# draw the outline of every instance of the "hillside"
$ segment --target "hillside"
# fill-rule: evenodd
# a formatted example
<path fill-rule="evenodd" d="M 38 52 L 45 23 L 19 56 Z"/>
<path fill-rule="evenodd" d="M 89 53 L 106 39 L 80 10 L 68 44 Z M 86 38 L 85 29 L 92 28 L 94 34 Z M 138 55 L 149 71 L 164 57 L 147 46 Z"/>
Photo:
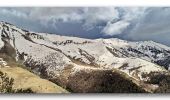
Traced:
<path fill-rule="evenodd" d="M 1 78 L 5 77 L 4 75 L 10 78 L 8 79 L 12 79 L 14 80 L 12 87 L 13 90 L 25 90 L 30 89 L 32 92 L 37 93 L 68 93 L 68 91 L 67 91 L 59 86 L 58 86 L 55 84 L 47 80 L 43 79 L 42 79 L 38 76 L 21 67 L 17 67 L 16 65 L 11 67 L 12 66 L 8 66 L 9 64 L 1 58 L 0 65 L 0 71 L 3 75 L 4 73 L 3 77 L 2 75 L 0 79 L 0 86 L 4 84 L 7 84 L 3 82 L 3 78 L 2 80 Z M 2 84 L 1 82 L 2 81 Z"/>
<path fill-rule="evenodd" d="M 10 68 L 0 68 L 0 71 L 7 74 L 9 77 L 14 79 L 14 84 L 13 88 L 16 89 L 24 89 L 22 90 L 31 89 L 33 92 L 38 93 L 68 93 L 67 91 L 51 82 L 47 80 L 43 79 L 42 79 L 39 77 L 31 73 L 30 72 L 19 67 L 14 67 Z"/>
<path fill-rule="evenodd" d="M 27 67 L 24 69 L 30 70 L 30 71 L 44 79 L 49 80 L 72 92 L 80 92 L 78 93 L 87 92 L 124 92 L 154 92 L 161 87 L 163 82 L 169 78 L 169 67 L 170 47 L 151 41 L 146 41 L 134 42 L 122 40 L 114 38 L 108 39 L 86 39 L 75 37 L 62 36 L 53 34 L 43 33 L 38 33 L 25 30 L 19 28 L 15 26 L 5 22 L 1 22 L 0 25 L 0 53 L 8 55 L 18 63 L 19 63 Z M 159 82 L 152 81 L 155 77 Z M 169 80 L 165 82 L 169 84 Z"/>

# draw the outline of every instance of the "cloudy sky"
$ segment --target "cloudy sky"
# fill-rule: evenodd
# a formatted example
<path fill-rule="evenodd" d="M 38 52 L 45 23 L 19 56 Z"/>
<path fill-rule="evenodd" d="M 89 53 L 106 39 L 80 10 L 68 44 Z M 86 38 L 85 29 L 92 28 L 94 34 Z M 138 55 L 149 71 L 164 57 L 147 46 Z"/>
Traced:
<path fill-rule="evenodd" d="M 47 8 L 44 7 L 40 8 L 0 8 L 0 20 L 8 22 L 25 29 L 37 32 L 45 32 L 63 35 L 74 36 L 86 38 L 110 38 L 114 37 L 133 41 L 148 40 L 152 40 L 170 46 L 170 8 L 162 7 L 153 8 L 151 7 L 95 7 L 81 7 L 77 8 L 71 7 L 65 7 Z"/>

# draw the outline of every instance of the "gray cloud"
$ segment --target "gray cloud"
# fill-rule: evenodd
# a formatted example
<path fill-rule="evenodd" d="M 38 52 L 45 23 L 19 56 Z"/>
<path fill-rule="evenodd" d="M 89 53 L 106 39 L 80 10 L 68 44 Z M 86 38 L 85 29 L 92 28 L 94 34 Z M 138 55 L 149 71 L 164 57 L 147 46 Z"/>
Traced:
<path fill-rule="evenodd" d="M 129 39 L 134 40 L 151 40 L 155 41 L 168 45 L 170 45 L 170 39 L 168 39 L 170 36 L 170 8 L 148 8 L 145 12 L 144 16 L 141 17 L 136 24 L 137 25 L 133 27 L 128 34 L 123 37 Z"/>
<path fill-rule="evenodd" d="M 70 7 L 52 7 L 54 8 L 38 7 L 28 8 L 0 8 L 0 20 L 9 22 L 23 28 L 34 31 L 39 32 L 45 32 L 58 34 L 62 35 L 66 35 L 77 36 L 87 38 L 100 38 L 117 37 L 129 40 L 133 40 L 137 41 L 142 40 L 151 40 L 163 43 L 163 44 L 170 45 L 170 39 L 168 39 L 170 35 L 170 8 L 157 8 L 135 7 Z"/>

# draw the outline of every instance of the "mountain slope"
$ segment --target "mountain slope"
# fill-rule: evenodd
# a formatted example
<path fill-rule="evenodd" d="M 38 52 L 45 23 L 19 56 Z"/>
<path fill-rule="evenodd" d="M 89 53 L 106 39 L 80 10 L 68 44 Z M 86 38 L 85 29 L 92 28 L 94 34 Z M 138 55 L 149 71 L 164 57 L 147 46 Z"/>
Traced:
<path fill-rule="evenodd" d="M 169 70 L 168 72 L 169 64 L 170 48 L 166 46 L 150 41 L 132 42 L 122 40 L 114 38 L 110 39 L 99 39 L 93 40 L 74 37 L 68 37 L 45 33 L 38 33 L 26 31 L 8 23 L 2 22 L 0 24 L 0 39 L 0 53 L 4 53 L 10 56 L 18 62 L 23 64 L 33 71 L 35 73 L 41 77 L 50 80 L 55 83 L 74 92 L 101 92 L 101 88 L 105 87 L 104 91 L 102 88 L 102 92 L 119 92 L 121 91 L 114 91 L 114 89 L 118 84 L 113 84 L 115 81 L 113 77 L 121 77 L 117 79 L 129 80 L 124 83 L 134 84 L 132 85 L 142 88 L 146 91 L 152 92 L 159 87 L 159 83 L 155 84 L 149 83 L 154 75 L 169 75 Z M 128 77 L 122 77 L 121 73 L 124 73 Z M 149 75 L 153 73 L 158 73 L 151 76 L 151 75 Z M 112 90 L 108 89 L 113 86 Z M 114 72 L 114 70 L 118 70 L 118 72 Z M 95 84 L 96 88 L 93 88 Z M 128 91 L 131 92 L 136 92 L 134 91 Z M 142 85 L 139 83 L 143 83 Z M 122 88 L 118 86 L 121 89 Z"/>
<path fill-rule="evenodd" d="M 67 91 L 56 85 L 55 84 L 44 79 L 42 79 L 26 70 L 23 69 L 19 67 L 10 67 L 8 68 L 0 68 L 0 71 L 7 74 L 9 77 L 14 79 L 14 84 L 13 88 L 16 89 L 31 89 L 33 92 L 38 93 L 68 93 Z"/>
<path fill-rule="evenodd" d="M 0 80 L 0 87 L 6 84 L 8 84 L 4 82 L 8 80 L 6 78 L 5 80 L 2 78 L 9 77 L 9 79 L 13 79 L 14 80 L 12 84 L 10 85 L 12 85 L 12 89 L 15 90 L 25 90 L 30 89 L 32 92 L 37 93 L 69 93 L 66 90 L 47 80 L 43 79 L 42 80 L 39 76 L 35 75 L 32 73 L 21 67 L 19 67 L 19 65 L 15 62 L 16 63 L 12 62 L 12 64 L 10 61 L 10 64 L 5 61 L 1 58 L 0 59 L 0 71 L 1 75 Z M 13 66 L 8 66 L 11 65 Z M 5 58 L 7 58 L 6 56 Z M 5 87 L 7 87 L 6 85 Z M 4 76 L 5 75 L 7 76 Z"/>

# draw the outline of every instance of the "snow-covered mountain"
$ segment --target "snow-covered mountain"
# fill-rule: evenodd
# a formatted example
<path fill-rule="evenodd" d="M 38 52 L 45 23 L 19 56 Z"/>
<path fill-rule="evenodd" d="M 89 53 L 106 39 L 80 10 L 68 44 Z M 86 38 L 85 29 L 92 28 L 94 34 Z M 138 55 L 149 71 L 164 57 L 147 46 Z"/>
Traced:
<path fill-rule="evenodd" d="M 15 26 L 5 22 L 0 22 L 0 53 L 4 53 L 9 56 L 13 58 L 18 62 L 23 64 L 34 72 L 42 77 L 62 86 L 69 89 L 74 92 L 112 92 L 121 92 L 106 89 L 106 87 L 110 86 L 114 89 L 116 88 L 112 85 L 115 81 L 117 73 L 121 78 L 127 79 L 129 83 L 131 82 L 137 86 L 148 92 L 152 92 L 159 87 L 159 83 L 155 83 L 151 82 L 154 76 L 162 75 L 166 76 L 169 75 L 168 67 L 170 69 L 170 47 L 151 41 L 147 41 L 133 42 L 122 40 L 116 38 L 106 39 L 86 39 L 74 37 L 62 36 L 53 34 L 43 33 L 37 33 L 21 29 Z M 132 87 L 131 85 L 128 86 Z"/>

